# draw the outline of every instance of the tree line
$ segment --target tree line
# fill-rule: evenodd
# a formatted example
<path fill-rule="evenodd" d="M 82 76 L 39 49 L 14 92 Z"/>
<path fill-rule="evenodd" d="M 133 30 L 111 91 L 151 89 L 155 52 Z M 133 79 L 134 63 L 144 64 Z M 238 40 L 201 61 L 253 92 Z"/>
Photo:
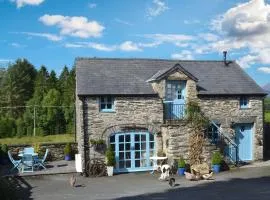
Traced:
<path fill-rule="evenodd" d="M 74 104 L 75 100 L 75 70 L 74 66 L 70 71 L 65 65 L 63 68 L 61 73 L 58 78 L 54 70 L 48 71 L 45 66 L 41 66 L 38 71 L 27 59 L 18 59 L 14 63 L 9 65 L 6 69 L 0 67 L 0 138 L 17 136 L 17 137 L 34 135 L 34 127 L 36 135 L 47 135 L 67 133 L 74 133 L 74 128 L 75 118 L 74 114 L 75 110 Z"/>

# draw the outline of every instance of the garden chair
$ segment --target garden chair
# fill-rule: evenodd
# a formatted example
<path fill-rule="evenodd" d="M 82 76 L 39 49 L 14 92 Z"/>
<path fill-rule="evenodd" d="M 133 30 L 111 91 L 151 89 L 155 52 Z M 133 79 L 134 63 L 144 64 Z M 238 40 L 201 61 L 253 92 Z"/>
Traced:
<path fill-rule="evenodd" d="M 48 155 L 49 149 L 46 149 L 46 151 L 42 159 L 35 159 L 35 167 L 40 167 L 40 166 L 44 168 L 45 169 L 46 169 L 45 165 L 45 161 Z"/>
<path fill-rule="evenodd" d="M 34 154 L 34 148 L 32 147 L 26 147 L 25 149 L 24 147 L 23 154 Z"/>
<path fill-rule="evenodd" d="M 21 169 L 21 160 L 17 160 L 13 159 L 12 155 L 10 151 L 8 151 L 8 156 L 13 165 L 13 168 L 10 170 L 12 171 L 16 168 L 17 168 L 19 172 Z"/>
<path fill-rule="evenodd" d="M 22 158 L 22 173 L 27 172 L 33 172 L 34 170 L 34 162 L 32 154 L 24 154 Z"/>

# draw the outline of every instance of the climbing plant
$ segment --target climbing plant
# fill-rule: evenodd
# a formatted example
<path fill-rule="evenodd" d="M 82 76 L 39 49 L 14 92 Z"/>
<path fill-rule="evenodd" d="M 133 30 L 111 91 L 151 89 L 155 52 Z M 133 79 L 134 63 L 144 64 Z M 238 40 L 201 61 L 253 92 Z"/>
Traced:
<path fill-rule="evenodd" d="M 192 132 L 189 137 L 189 159 L 190 165 L 199 164 L 201 163 L 202 159 L 201 155 L 202 155 L 204 143 L 204 133 L 209 124 L 209 120 L 203 115 L 197 102 L 189 102 L 187 106 L 187 119 L 186 117 L 187 122 L 192 130 Z"/>

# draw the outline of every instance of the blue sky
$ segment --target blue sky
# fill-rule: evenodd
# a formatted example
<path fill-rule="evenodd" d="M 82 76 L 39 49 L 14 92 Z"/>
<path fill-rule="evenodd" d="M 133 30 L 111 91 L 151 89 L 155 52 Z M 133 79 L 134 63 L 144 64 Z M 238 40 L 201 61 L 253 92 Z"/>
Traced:
<path fill-rule="evenodd" d="M 229 59 L 236 60 L 253 79 L 260 85 L 270 82 L 270 2 L 265 0 L 253 0 L 249 1 L 239 0 L 155 0 L 75 0 L 0 0 L 0 66 L 6 66 L 8 62 L 12 62 L 19 58 L 26 58 L 38 68 L 43 64 L 50 70 L 54 69 L 59 75 L 64 65 L 71 67 L 76 57 L 105 57 L 148 58 L 218 60 L 222 60 L 222 51 L 227 50 Z"/>

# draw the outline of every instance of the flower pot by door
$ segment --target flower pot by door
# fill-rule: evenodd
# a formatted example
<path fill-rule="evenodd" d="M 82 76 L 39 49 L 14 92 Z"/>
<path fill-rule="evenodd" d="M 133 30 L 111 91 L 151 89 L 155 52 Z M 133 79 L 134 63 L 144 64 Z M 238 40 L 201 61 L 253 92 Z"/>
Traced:
<path fill-rule="evenodd" d="M 107 166 L 107 172 L 108 176 L 113 176 L 113 168 L 115 167 L 111 166 Z"/>
<path fill-rule="evenodd" d="M 220 165 L 213 165 L 212 168 L 214 173 L 219 173 L 220 171 Z"/>
<path fill-rule="evenodd" d="M 178 168 L 178 175 L 180 176 L 184 175 L 185 169 L 186 168 Z"/>
<path fill-rule="evenodd" d="M 71 160 L 71 156 L 69 155 L 65 155 L 65 159 L 66 161 L 70 161 Z"/>

